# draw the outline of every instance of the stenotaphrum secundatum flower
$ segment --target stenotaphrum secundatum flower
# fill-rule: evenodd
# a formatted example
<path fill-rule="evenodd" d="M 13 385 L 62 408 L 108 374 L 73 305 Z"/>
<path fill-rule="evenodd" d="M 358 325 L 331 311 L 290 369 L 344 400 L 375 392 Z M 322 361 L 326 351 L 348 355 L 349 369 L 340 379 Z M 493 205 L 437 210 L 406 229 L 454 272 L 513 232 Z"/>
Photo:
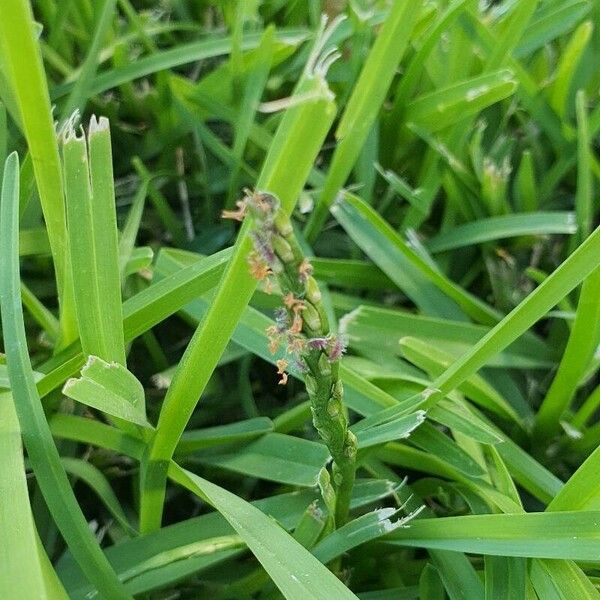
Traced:
<path fill-rule="evenodd" d="M 356 438 L 349 430 L 346 409 L 343 402 L 343 387 L 339 374 L 339 364 L 346 347 L 343 338 L 331 332 L 318 284 L 314 278 L 312 265 L 303 252 L 294 234 L 290 219 L 280 208 L 279 200 L 269 192 L 247 192 L 245 197 L 237 203 L 237 211 L 223 211 L 223 217 L 242 221 L 246 216 L 252 219 L 251 233 L 254 249 L 248 258 L 250 273 L 263 284 L 265 291 L 271 293 L 276 282 L 282 293 L 283 305 L 275 311 L 275 323 L 267 329 L 269 349 L 273 353 L 284 347 L 287 357 L 276 361 L 281 385 L 288 382 L 287 368 L 293 364 L 295 371 L 302 373 L 310 400 L 314 426 L 328 447 L 332 457 L 332 481 L 335 494 L 335 522 L 338 527 L 346 521 L 355 474 Z"/>

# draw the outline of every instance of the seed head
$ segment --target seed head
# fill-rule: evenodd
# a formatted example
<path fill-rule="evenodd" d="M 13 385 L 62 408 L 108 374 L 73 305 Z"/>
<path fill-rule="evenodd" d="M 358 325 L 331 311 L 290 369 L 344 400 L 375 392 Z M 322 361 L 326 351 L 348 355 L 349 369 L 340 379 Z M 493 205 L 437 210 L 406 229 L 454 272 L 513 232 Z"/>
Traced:
<path fill-rule="evenodd" d="M 269 349 L 272 355 L 276 352 L 281 342 L 282 333 L 276 325 L 267 327 L 266 332 L 269 342 Z"/>
<path fill-rule="evenodd" d="M 283 302 L 286 307 L 291 310 L 295 310 L 295 308 L 298 303 L 303 303 L 297 298 L 296 298 L 292 292 L 288 292 L 283 298 Z"/>
<path fill-rule="evenodd" d="M 312 338 L 307 341 L 308 348 L 315 350 L 325 351 L 329 344 L 329 338 L 325 337 L 315 337 L 317 338 Z"/>
<path fill-rule="evenodd" d="M 313 267 L 308 258 L 304 258 L 300 264 L 298 270 L 298 275 L 300 283 L 305 284 L 307 283 L 313 272 Z"/>
<path fill-rule="evenodd" d="M 329 346 L 328 358 L 330 362 L 334 362 L 340 359 L 345 352 L 347 347 L 346 340 L 341 336 L 331 336 Z"/>
<path fill-rule="evenodd" d="M 271 239 L 267 232 L 252 232 L 251 236 L 252 238 L 255 250 L 265 262 L 271 266 L 275 263 L 276 257 L 272 246 Z"/>
<path fill-rule="evenodd" d="M 239 200 L 236 202 L 237 210 L 223 210 L 220 216 L 224 219 L 228 219 L 240 221 L 243 221 L 245 216 L 247 212 L 247 202 L 244 198 L 244 200 Z"/>
<path fill-rule="evenodd" d="M 299 312 L 295 312 L 293 317 L 292 324 L 289 330 L 290 333 L 296 335 L 301 333 L 303 324 L 303 320 Z"/>
<path fill-rule="evenodd" d="M 280 385 L 286 385 L 288 380 L 288 376 L 285 371 L 288 366 L 288 362 L 284 359 L 279 359 L 275 362 L 278 369 L 277 373 L 281 376 L 281 377 L 278 383 Z"/>
<path fill-rule="evenodd" d="M 303 359 L 299 358 L 294 358 L 292 362 L 293 365 L 296 370 L 300 373 L 304 374 L 308 373 L 309 370 L 306 364 Z"/>
<path fill-rule="evenodd" d="M 274 316 L 275 314 L 275 320 L 279 332 L 283 332 L 288 327 L 289 321 L 289 316 L 287 311 L 282 307 L 280 307 L 275 310 Z"/>
<path fill-rule="evenodd" d="M 253 252 L 249 255 L 248 260 L 250 267 L 250 272 L 253 277 L 258 281 L 262 281 L 268 278 L 272 273 L 270 266 L 261 258 L 257 252 Z"/>
<path fill-rule="evenodd" d="M 306 339 L 301 336 L 289 335 L 288 338 L 287 350 L 288 354 L 296 355 L 300 355 L 305 349 L 306 345 Z"/>

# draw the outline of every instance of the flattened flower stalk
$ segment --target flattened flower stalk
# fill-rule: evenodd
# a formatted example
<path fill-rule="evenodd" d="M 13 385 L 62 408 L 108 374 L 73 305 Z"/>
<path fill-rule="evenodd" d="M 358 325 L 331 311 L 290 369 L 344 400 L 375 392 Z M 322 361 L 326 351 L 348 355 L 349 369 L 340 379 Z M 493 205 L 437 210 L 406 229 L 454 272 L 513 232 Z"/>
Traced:
<path fill-rule="evenodd" d="M 276 361 L 281 385 L 287 382 L 286 368 L 291 364 L 303 375 L 310 400 L 314 426 L 329 449 L 332 459 L 332 480 L 335 493 L 335 524 L 339 527 L 347 521 L 350 498 L 355 476 L 356 438 L 348 429 L 348 417 L 343 401 L 343 388 L 339 373 L 339 362 L 345 350 L 344 340 L 331 332 L 318 285 L 312 274 L 312 266 L 302 251 L 294 235 L 290 220 L 282 210 L 276 197 L 264 192 L 247 192 L 246 198 L 238 203 L 238 212 L 224 214 L 225 218 L 242 218 L 249 214 L 253 221 L 252 234 L 254 249 L 248 259 L 252 275 L 263 283 L 268 293 L 277 281 L 283 295 L 283 306 L 275 312 L 275 325 L 268 328 L 269 349 L 273 354 L 281 347 L 285 348 L 289 358 Z"/>

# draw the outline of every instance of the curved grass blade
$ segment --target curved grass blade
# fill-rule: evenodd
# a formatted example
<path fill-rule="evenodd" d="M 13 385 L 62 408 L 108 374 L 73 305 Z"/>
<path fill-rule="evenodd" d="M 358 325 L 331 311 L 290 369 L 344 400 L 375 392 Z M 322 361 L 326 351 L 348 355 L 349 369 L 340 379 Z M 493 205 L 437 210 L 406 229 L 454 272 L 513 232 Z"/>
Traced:
<path fill-rule="evenodd" d="M 567 100 L 574 75 L 577 71 L 577 67 L 583 55 L 592 33 L 593 29 L 592 21 L 584 21 L 573 33 L 566 47 L 561 53 L 561 57 L 552 86 L 550 104 L 557 114 L 564 120 L 566 110 Z"/>
<path fill-rule="evenodd" d="M 518 86 L 512 71 L 504 69 L 496 72 L 490 73 L 461 82 L 453 84 L 446 88 L 436 90 L 416 99 L 407 105 L 404 119 L 431 133 L 451 126 L 465 118 L 479 113 L 485 108 L 512 95 Z"/>
<path fill-rule="evenodd" d="M 585 511 L 596 510 L 600 510 L 600 481 L 598 481 L 597 473 L 600 466 L 600 447 L 598 447 L 582 464 L 569 479 L 547 507 L 546 511 L 567 511 L 580 510 Z"/>
<path fill-rule="evenodd" d="M 177 447 L 177 455 L 183 455 L 191 453 L 201 449 L 227 444 L 249 441 L 257 437 L 273 432 L 273 421 L 266 417 L 258 417 L 225 425 L 221 425 L 188 431 L 184 432 Z"/>
<path fill-rule="evenodd" d="M 425 242 L 426 248 L 431 252 L 436 253 L 497 240 L 528 235 L 567 234 L 573 234 L 578 230 L 573 212 L 530 212 L 526 214 L 507 215 L 483 219 L 457 226 L 441 233 Z"/>
<path fill-rule="evenodd" d="M 62 109 L 63 118 L 68 118 L 73 111 L 77 109 L 82 110 L 88 98 L 88 90 L 93 79 L 99 62 L 98 60 L 101 49 L 115 11 L 117 0 L 103 0 L 101 5 L 97 10 L 97 19 L 93 26 L 93 33 L 91 42 L 87 50 L 87 54 L 79 72 L 74 85 Z"/>
<path fill-rule="evenodd" d="M 123 84 L 145 76 L 189 63 L 218 57 L 228 54 L 231 49 L 231 37 L 225 37 L 191 42 L 168 50 L 163 50 L 141 58 L 126 65 L 96 75 L 88 88 L 88 96 L 94 96 Z M 281 42 L 293 45 L 298 45 L 309 37 L 305 30 L 284 30 L 276 32 L 276 39 Z M 248 50 L 256 48 L 260 43 L 263 34 L 259 32 L 245 35 L 241 45 L 241 50 Z M 52 100 L 56 99 L 71 91 L 75 83 L 68 83 L 55 87 L 52 91 Z"/>
<path fill-rule="evenodd" d="M 530 577 L 538 597 L 549 600 L 596 600 L 600 599 L 600 594 L 594 585 L 586 575 L 573 561 L 542 559 L 532 559 L 530 570 Z"/>
<path fill-rule="evenodd" d="M 327 448 L 323 444 L 304 439 L 278 433 L 269 433 L 241 448 L 231 448 L 216 452 L 201 452 L 187 459 L 195 463 L 205 464 L 253 477 L 300 487 L 314 487 L 318 485 L 320 472 L 326 465 L 329 459 Z"/>
<path fill-rule="evenodd" d="M 210 567 L 216 566 L 240 554 L 240 550 L 220 550 L 208 555 L 185 556 L 186 548 L 190 550 L 195 543 L 199 546 L 212 539 L 235 535 L 235 531 L 221 514 L 215 511 L 167 526 L 146 536 L 140 536 L 125 540 L 106 549 L 107 556 L 117 572 L 121 576 L 126 573 L 136 576 L 126 582 L 126 588 L 133 594 L 140 594 L 154 590 L 193 574 L 197 575 Z M 252 502 L 252 505 L 288 531 L 295 530 L 307 507 L 317 500 L 317 491 L 306 489 L 299 491 L 276 495 Z M 394 494 L 396 486 L 385 480 L 358 480 L 353 490 L 352 507 L 356 509 L 380 502 Z M 66 553 L 59 561 L 57 569 L 73 600 L 86 600 L 90 587 L 70 554 Z M 170 555 L 173 560 L 160 566 L 155 561 L 167 559 Z M 145 567 L 154 563 L 155 568 L 149 571 Z"/>
<path fill-rule="evenodd" d="M 124 530 L 131 536 L 137 535 L 137 531 L 130 523 L 115 493 L 111 487 L 109 481 L 101 471 L 91 463 L 81 459 L 66 457 L 62 457 L 61 462 L 66 471 L 70 474 L 81 480 L 93 490 L 109 512 Z"/>
<path fill-rule="evenodd" d="M 587 277 L 582 286 L 575 316 L 565 349 L 554 378 L 537 414 L 536 430 L 541 439 L 546 439 L 555 433 L 560 427 L 560 420 L 567 409 L 584 377 L 597 349 L 600 338 L 600 303 L 598 299 L 600 295 L 600 268 Z"/>
<path fill-rule="evenodd" d="M 444 317 L 457 319 L 466 314 L 479 323 L 491 325 L 496 323 L 501 317 L 497 312 L 450 280 L 437 269 L 413 250 L 389 225 L 376 211 L 359 198 L 351 194 L 345 194 L 344 199 L 332 206 L 331 212 L 353 240 L 413 301 L 431 314 Z"/>
<path fill-rule="evenodd" d="M 522 40 L 516 49 L 514 55 L 518 58 L 524 58 L 554 39 L 568 31 L 584 17 L 591 10 L 591 4 L 585 0 L 568 0 L 561 2 L 554 2 L 542 3 L 534 15 L 523 35 Z"/>
<path fill-rule="evenodd" d="M 151 427 L 146 417 L 145 404 L 145 396 L 143 387 L 133 374 L 120 364 L 116 363 L 108 363 L 97 357 L 91 355 L 81 371 L 81 377 L 77 379 L 69 379 L 63 387 L 63 393 L 68 397 L 112 416 L 143 427 Z"/>
<path fill-rule="evenodd" d="M 598 257 L 600 253 L 600 228 L 597 228 L 545 281 L 514 309 L 506 317 L 459 359 L 454 363 L 433 382 L 432 387 L 437 391 L 428 399 L 428 404 L 435 404 L 436 400 L 454 389 L 483 366 L 490 357 L 501 351 L 525 332 L 573 289 L 599 266 Z"/>
<path fill-rule="evenodd" d="M 172 463 L 169 469 L 170 476 L 179 483 L 215 507 L 238 533 L 261 563 L 287 600 L 304 600 L 308 598 L 317 600 L 344 599 L 356 599 L 355 595 L 315 557 L 297 542 L 276 523 L 259 510 L 239 497 Z"/>

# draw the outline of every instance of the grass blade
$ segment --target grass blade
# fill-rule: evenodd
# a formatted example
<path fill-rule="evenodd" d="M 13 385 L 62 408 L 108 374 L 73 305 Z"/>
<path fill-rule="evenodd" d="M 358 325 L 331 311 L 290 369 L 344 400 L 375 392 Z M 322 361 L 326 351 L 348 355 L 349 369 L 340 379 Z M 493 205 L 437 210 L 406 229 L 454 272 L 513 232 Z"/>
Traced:
<path fill-rule="evenodd" d="M 393 4 L 389 14 L 368 56 L 336 131 L 338 142 L 324 186 L 304 233 L 306 238 L 310 242 L 314 241 L 320 232 L 330 206 L 349 175 L 370 132 L 395 72 L 407 46 L 420 7 L 407 0 L 399 0 Z"/>
<path fill-rule="evenodd" d="M 217 509 L 244 540 L 269 574 L 287 600 L 304 600 L 308 598 L 327 600 L 332 598 L 341 599 L 356 599 L 355 595 L 320 562 L 268 517 L 252 506 L 233 494 L 191 473 L 173 465 L 170 469 L 170 473 L 178 482 L 203 498 Z"/>
<path fill-rule="evenodd" d="M 21 597 L 47 599 L 36 540 L 37 535 L 31 512 L 24 466 L 21 439 L 21 433 L 11 394 L 3 392 L 0 396 L 0 454 L 2 458 L 0 465 L 0 497 L 5 499 L 0 505 L 0 533 L 2 540 L 0 547 L 0 595 L 8 599 L 17 590 Z M 11 502 L 6 502 L 9 497 Z"/>
<path fill-rule="evenodd" d="M 560 428 L 560 420 L 573 398 L 594 356 L 600 341 L 600 304 L 597 300 L 600 296 L 600 268 L 588 275 L 582 286 L 575 317 L 565 350 L 561 359 L 555 376 L 537 414 L 537 432 L 543 438 L 548 438 Z"/>
<path fill-rule="evenodd" d="M 66 396 L 110 415 L 142 427 L 150 427 L 145 415 L 145 399 L 144 390 L 140 382 L 124 367 L 117 363 L 108 363 L 97 357 L 91 355 L 82 370 L 80 379 L 68 379 L 62 391 Z"/>
<path fill-rule="evenodd" d="M 596 561 L 600 550 L 600 534 L 597 527 L 600 512 L 578 512 L 572 512 L 472 515 L 445 518 L 441 521 L 437 519 L 416 519 L 408 528 L 397 530 L 387 538 L 401 545 L 456 550 L 464 552 L 505 556 L 516 556 L 546 558 L 554 558 Z"/>
<path fill-rule="evenodd" d="M 106 361 L 125 365 L 125 350 L 122 324 L 123 320 L 118 255 L 117 236 L 109 126 L 107 118 L 102 118 L 98 121 L 92 116 L 87 140 L 76 135 L 73 129 L 67 129 L 63 145 L 64 169 L 71 257 L 79 333 L 83 350 L 88 355 L 95 355 Z"/>
<path fill-rule="evenodd" d="M 438 316 L 457 319 L 462 315 L 458 308 L 475 320 L 483 324 L 494 324 L 500 317 L 495 311 L 448 279 L 437 269 L 415 252 L 374 210 L 358 197 L 350 194 L 345 194 L 344 200 L 337 203 L 331 209 L 335 218 L 344 228 L 359 247 L 413 300 Z M 424 285 L 428 291 L 427 295 L 422 294 Z"/>
<path fill-rule="evenodd" d="M 167 465 L 202 392 L 256 287 L 256 282 L 248 272 L 247 257 L 253 247 L 248 228 L 249 223 L 245 223 L 237 239 L 232 258 L 224 274 L 213 302 L 191 341 L 180 363 L 164 402 L 154 438 L 149 451 L 149 463 L 143 470 L 143 477 L 140 528 L 144 532 L 157 528 L 161 519 Z M 292 210 L 335 114 L 335 106 L 322 75 L 308 72 L 296 90 L 296 94 L 316 93 L 317 97 L 286 111 L 271 145 L 257 184 L 257 189 L 269 191 L 279 197 L 283 209 L 289 214 Z"/>
<path fill-rule="evenodd" d="M 112 20 L 117 0 L 103 0 L 101 5 L 97 9 L 97 20 L 94 24 L 93 29 L 93 36 L 86 56 L 80 71 L 73 87 L 62 109 L 63 118 L 68 118 L 75 109 L 83 110 L 88 97 L 90 85 L 93 80 L 98 64 L 98 56 Z"/>
<path fill-rule="evenodd" d="M 447 393 L 456 387 L 485 364 L 489 358 L 505 348 L 525 332 L 583 280 L 598 267 L 597 257 L 600 250 L 600 227 L 589 236 L 585 242 L 559 266 L 545 281 L 474 346 L 433 382 L 433 387 L 442 393 Z M 433 398 L 433 404 L 437 398 Z"/>
<path fill-rule="evenodd" d="M 8 372 L 20 426 L 31 464 L 49 509 L 61 532 L 90 581 L 94 583 L 102 594 L 116 600 L 130 598 L 116 577 L 91 532 L 72 491 L 70 483 L 60 462 L 60 458 L 49 429 L 35 384 L 28 356 L 20 294 L 18 246 L 18 156 L 14 153 L 7 158 L 3 182 L 0 222 L 0 252 L 4 258 L 0 263 L 0 294 L 3 334 L 6 347 Z"/>
<path fill-rule="evenodd" d="M 565 234 L 574 234 L 578 230 L 574 214 L 570 212 L 530 212 L 525 215 L 517 214 L 486 218 L 454 227 L 426 241 L 425 245 L 430 252 L 436 253 L 497 240 L 528 235 Z"/>
<path fill-rule="evenodd" d="M 29 2 L 25 0 L 10 0 L 3 5 L 3 17 L 0 21 L 0 47 L 7 78 L 13 91 L 23 129 L 32 159 L 38 189 L 53 256 L 62 313 L 61 322 L 62 343 L 67 344 L 77 337 L 68 270 L 68 251 L 62 179 L 59 155 L 47 84 L 40 52 L 33 26 L 33 16 Z"/>

